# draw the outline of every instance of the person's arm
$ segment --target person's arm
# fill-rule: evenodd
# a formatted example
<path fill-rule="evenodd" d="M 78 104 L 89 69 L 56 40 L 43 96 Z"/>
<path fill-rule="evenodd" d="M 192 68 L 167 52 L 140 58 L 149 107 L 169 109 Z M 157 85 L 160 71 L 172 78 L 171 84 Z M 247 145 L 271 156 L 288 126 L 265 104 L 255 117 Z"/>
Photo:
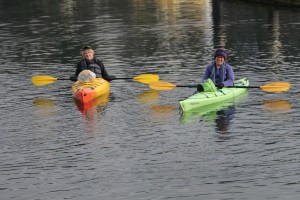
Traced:
<path fill-rule="evenodd" d="M 212 65 L 208 65 L 206 68 L 205 72 L 202 78 L 202 83 L 205 83 L 208 78 L 210 77 L 211 73 L 211 67 L 210 66 Z"/>
<path fill-rule="evenodd" d="M 78 62 L 76 66 L 76 69 L 74 77 L 75 75 L 77 77 L 82 70 L 81 69 L 81 62 Z"/>
<path fill-rule="evenodd" d="M 232 86 L 233 86 L 234 82 L 235 79 L 233 70 L 231 65 L 227 64 L 226 65 L 226 70 L 225 68 L 226 72 L 226 76 L 225 79 L 223 83 L 225 87 Z"/>
<path fill-rule="evenodd" d="M 76 66 L 76 70 L 74 75 L 70 77 L 70 80 L 73 81 L 77 81 L 79 73 L 81 72 L 81 64 L 79 61 Z"/>

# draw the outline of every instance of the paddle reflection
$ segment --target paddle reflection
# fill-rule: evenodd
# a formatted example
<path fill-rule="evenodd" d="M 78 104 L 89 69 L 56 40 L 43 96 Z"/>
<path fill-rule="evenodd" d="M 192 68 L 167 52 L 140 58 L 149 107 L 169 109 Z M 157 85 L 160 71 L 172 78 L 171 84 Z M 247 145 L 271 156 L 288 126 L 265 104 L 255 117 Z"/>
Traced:
<path fill-rule="evenodd" d="M 150 112 L 151 120 L 152 121 L 159 124 L 166 124 L 176 116 L 178 111 L 178 107 L 172 104 L 168 104 L 164 105 L 155 105 L 151 106 Z"/>
<path fill-rule="evenodd" d="M 159 97 L 160 93 L 158 91 L 154 90 L 148 90 L 143 92 L 138 95 L 137 94 L 137 98 L 140 103 L 147 104 L 154 103 L 158 103 L 159 99 Z"/>
<path fill-rule="evenodd" d="M 55 105 L 55 101 L 54 100 L 46 99 L 34 99 L 32 103 L 35 107 L 40 108 L 46 107 L 50 107 L 54 105 Z"/>
<path fill-rule="evenodd" d="M 151 119 L 151 121 L 160 124 L 166 124 L 168 123 L 177 115 L 178 111 L 178 106 L 173 104 L 165 104 L 163 105 L 159 104 L 159 99 L 160 95 L 159 91 L 155 90 L 148 90 L 143 92 L 136 96 L 137 99 L 139 103 L 144 104 L 144 110 L 147 110 L 148 113 L 148 109 L 145 109 L 145 107 L 149 107 L 149 115 Z"/>
<path fill-rule="evenodd" d="M 33 106 L 36 108 L 35 113 L 40 118 L 48 117 L 50 116 L 54 116 L 56 112 L 56 110 L 52 108 L 56 105 L 56 101 L 55 100 L 45 99 L 34 99 L 32 102 Z"/>
<path fill-rule="evenodd" d="M 265 100 L 263 103 L 263 105 L 264 109 L 270 112 L 277 112 L 289 110 L 292 108 L 291 103 L 287 100 L 283 100 L 279 99 L 281 100 Z"/>

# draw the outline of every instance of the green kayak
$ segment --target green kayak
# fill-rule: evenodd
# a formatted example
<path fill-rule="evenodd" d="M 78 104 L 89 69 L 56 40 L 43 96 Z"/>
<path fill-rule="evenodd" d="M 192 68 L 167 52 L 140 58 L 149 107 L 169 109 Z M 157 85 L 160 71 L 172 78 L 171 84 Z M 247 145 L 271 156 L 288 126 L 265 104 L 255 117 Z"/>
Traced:
<path fill-rule="evenodd" d="M 235 87 L 229 88 L 224 88 L 226 87 L 223 88 L 213 92 L 197 92 L 187 98 L 183 100 L 179 101 L 182 111 L 186 111 L 191 110 L 197 108 L 204 107 L 215 103 L 222 102 L 226 100 L 233 99 L 247 91 L 247 88 L 233 88 Z M 249 81 L 247 78 L 244 78 L 237 80 L 234 82 L 234 86 L 249 86 Z"/>

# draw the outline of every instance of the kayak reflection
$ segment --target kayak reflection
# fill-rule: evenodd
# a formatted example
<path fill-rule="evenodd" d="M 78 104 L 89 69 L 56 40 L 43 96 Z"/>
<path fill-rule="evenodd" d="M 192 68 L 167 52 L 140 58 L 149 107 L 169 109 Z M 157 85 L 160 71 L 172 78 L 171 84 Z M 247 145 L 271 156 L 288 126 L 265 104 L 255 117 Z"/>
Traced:
<path fill-rule="evenodd" d="M 215 123 L 215 128 L 217 133 L 225 134 L 230 132 L 230 125 L 232 120 L 233 120 L 235 112 L 235 105 L 239 103 L 239 102 L 244 100 L 247 95 L 247 93 L 243 94 L 245 95 L 239 97 L 238 99 L 230 100 L 213 104 L 203 107 L 182 112 L 181 115 L 181 124 L 186 124 L 195 122 L 204 121 L 208 122 Z"/>
<path fill-rule="evenodd" d="M 187 112 L 183 112 L 181 116 L 181 122 L 182 124 L 186 124 L 194 122 L 204 121 L 211 122 L 215 122 L 216 126 L 215 125 L 216 131 L 216 132 L 221 133 L 229 133 L 229 129 L 230 123 L 234 116 L 235 110 L 235 106 L 233 102 L 230 103 L 226 102 L 228 103 L 218 104 L 213 104 L 209 106 L 196 109 Z"/>

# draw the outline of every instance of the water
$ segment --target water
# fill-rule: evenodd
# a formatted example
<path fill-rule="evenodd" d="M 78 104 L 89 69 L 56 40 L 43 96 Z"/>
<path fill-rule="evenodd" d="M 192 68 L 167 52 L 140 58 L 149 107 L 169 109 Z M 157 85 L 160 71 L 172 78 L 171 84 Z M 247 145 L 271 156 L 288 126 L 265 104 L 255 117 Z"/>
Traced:
<path fill-rule="evenodd" d="M 251 3 L 230 1 L 162 1 L 79 1 L 37 1 L 5 0 L 0 3 L 0 33 L 1 49 L 0 53 L 1 105 L 0 185 L 1 199 L 49 199 L 53 200 L 68 199 L 80 200 L 103 199 L 125 200 L 156 199 L 240 199 L 297 199 L 299 195 L 299 118 L 298 84 L 299 76 L 299 9 L 281 8 Z M 74 73 L 76 63 L 80 58 L 80 48 L 85 45 L 92 45 L 98 57 L 102 59 L 109 73 L 121 77 L 132 77 L 146 73 L 158 74 L 161 80 L 177 84 L 189 84 L 199 82 L 206 66 L 212 61 L 212 54 L 215 48 L 223 46 L 229 51 L 229 63 L 234 66 L 236 78 L 248 77 L 252 85 L 260 86 L 271 82 L 284 81 L 291 83 L 291 89 L 284 93 L 268 93 L 258 89 L 251 89 L 242 97 L 218 106 L 212 110 L 181 114 L 178 101 L 192 94 L 194 89 L 176 88 L 170 91 L 153 91 L 146 85 L 129 80 L 116 80 L 111 82 L 111 93 L 109 99 L 83 113 L 71 97 L 71 81 L 57 81 L 47 86 L 37 87 L 31 84 L 31 77 L 37 75 L 48 75 L 65 79 Z"/>

